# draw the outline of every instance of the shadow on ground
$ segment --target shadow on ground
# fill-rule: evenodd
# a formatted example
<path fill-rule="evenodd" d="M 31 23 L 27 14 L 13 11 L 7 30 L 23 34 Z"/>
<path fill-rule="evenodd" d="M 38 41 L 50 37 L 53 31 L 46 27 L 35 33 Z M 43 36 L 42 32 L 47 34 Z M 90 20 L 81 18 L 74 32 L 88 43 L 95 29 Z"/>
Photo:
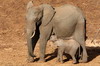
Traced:
<path fill-rule="evenodd" d="M 89 55 L 88 60 L 89 63 L 91 61 L 99 55 L 100 55 L 100 47 L 87 47 L 88 57 Z M 47 62 L 51 60 L 52 60 L 57 57 L 57 48 L 54 52 L 46 55 L 45 58 L 47 58 L 46 61 Z M 70 60 L 72 58 L 68 55 L 65 55 L 69 58 L 65 59 L 64 58 L 64 62 L 66 62 Z M 35 61 L 38 61 L 39 59 L 40 58 L 36 58 Z M 49 57 L 49 58 L 46 57 L 50 56 Z"/>
<path fill-rule="evenodd" d="M 87 47 L 88 57 L 89 55 L 88 60 L 89 62 L 93 60 L 95 58 L 100 55 L 100 47 Z"/>

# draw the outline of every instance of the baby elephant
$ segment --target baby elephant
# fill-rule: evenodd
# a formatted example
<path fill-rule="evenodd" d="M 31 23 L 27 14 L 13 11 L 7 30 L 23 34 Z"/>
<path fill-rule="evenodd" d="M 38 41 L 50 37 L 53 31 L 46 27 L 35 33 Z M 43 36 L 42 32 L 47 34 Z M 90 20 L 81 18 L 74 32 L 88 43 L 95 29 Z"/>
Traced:
<path fill-rule="evenodd" d="M 58 48 L 58 57 L 57 55 L 58 59 L 58 62 L 59 60 L 62 64 L 63 62 L 63 52 L 67 53 L 67 54 L 71 55 L 71 56 L 73 60 L 74 65 L 76 63 L 77 63 L 76 57 L 75 56 L 77 52 L 77 51 L 79 47 L 79 55 L 80 53 L 80 44 L 76 41 L 73 39 L 66 39 L 68 40 L 64 39 L 58 39 L 54 36 L 52 36 L 51 39 L 53 42 L 54 40 L 54 44 L 56 44 Z M 53 40 L 52 39 L 53 38 Z"/>

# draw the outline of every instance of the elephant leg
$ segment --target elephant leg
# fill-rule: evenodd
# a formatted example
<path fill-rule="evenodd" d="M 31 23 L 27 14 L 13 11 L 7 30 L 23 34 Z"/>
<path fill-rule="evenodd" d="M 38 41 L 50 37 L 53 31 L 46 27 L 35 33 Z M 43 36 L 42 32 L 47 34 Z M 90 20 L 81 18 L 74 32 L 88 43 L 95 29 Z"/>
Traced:
<path fill-rule="evenodd" d="M 56 62 L 60 62 L 59 54 L 58 53 Z"/>
<path fill-rule="evenodd" d="M 49 25 L 44 27 L 40 27 L 40 36 L 39 40 L 40 48 L 39 46 L 40 50 L 40 60 L 38 61 L 43 62 L 45 61 L 44 57 L 45 59 L 45 54 L 46 46 L 47 42 L 50 37 L 52 31 L 52 27 L 51 24 L 52 26 L 51 22 Z"/>
<path fill-rule="evenodd" d="M 59 55 L 60 57 L 60 62 L 63 63 L 63 53 L 62 51 Z"/>
<path fill-rule="evenodd" d="M 45 56 L 45 52 L 46 48 L 47 40 L 44 39 L 46 38 L 42 38 L 39 40 L 40 46 L 39 45 L 40 51 L 40 58 L 39 62 L 45 62 L 45 58 L 44 60 Z"/>
<path fill-rule="evenodd" d="M 87 57 L 88 57 L 86 49 L 86 48 L 83 44 L 81 45 L 83 49 L 83 53 L 81 54 L 82 56 L 79 61 L 80 62 L 87 62 Z"/>
<path fill-rule="evenodd" d="M 74 34 L 74 38 L 78 43 L 79 41 L 79 43 L 81 46 L 83 50 L 82 58 L 82 62 L 87 62 L 87 57 L 88 57 L 85 45 L 85 22 L 81 21 L 82 22 L 79 21 L 76 26 Z"/>
<path fill-rule="evenodd" d="M 60 62 L 60 56 L 58 51 L 57 54 L 57 62 Z M 59 49 L 58 50 L 59 52 Z"/>
<path fill-rule="evenodd" d="M 63 57 L 64 47 L 59 47 L 58 50 L 59 60 L 62 64 L 63 62 Z"/>
<path fill-rule="evenodd" d="M 85 45 L 85 41 L 83 40 L 81 40 L 81 38 L 78 40 L 77 40 L 80 44 L 83 50 L 82 54 L 82 58 L 81 62 L 87 62 L 87 57 L 88 57 Z"/>
<path fill-rule="evenodd" d="M 83 52 L 82 50 L 81 56 L 82 55 L 80 59 L 81 61 L 79 62 L 87 62 L 87 57 L 88 57 L 85 45 L 85 40 L 81 38 L 77 40 L 80 44 L 82 48 Z"/>
<path fill-rule="evenodd" d="M 77 61 L 74 55 L 72 55 L 73 63 L 74 64 L 78 63 L 77 62 Z"/>
<path fill-rule="evenodd" d="M 73 48 L 69 54 L 70 54 L 73 60 L 73 64 L 76 64 L 77 62 L 76 56 L 75 56 L 77 52 L 77 49 Z"/>

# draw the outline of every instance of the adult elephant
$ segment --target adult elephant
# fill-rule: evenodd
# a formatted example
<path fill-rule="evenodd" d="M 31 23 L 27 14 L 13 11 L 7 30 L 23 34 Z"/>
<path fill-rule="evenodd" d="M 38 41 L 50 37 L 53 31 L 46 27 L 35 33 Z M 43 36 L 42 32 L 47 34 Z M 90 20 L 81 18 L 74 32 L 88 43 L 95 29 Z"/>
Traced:
<path fill-rule="evenodd" d="M 53 8 L 51 5 L 45 4 L 38 6 L 34 6 L 31 0 L 27 5 L 27 12 L 26 16 L 27 22 L 26 29 L 27 33 L 27 37 L 28 51 L 29 58 L 28 59 L 29 61 L 33 61 L 34 54 L 33 54 L 35 46 L 37 42 L 38 41 L 39 41 L 40 47 L 40 61 L 45 61 L 44 56 L 45 58 L 45 51 L 47 42 L 49 39 L 52 33 L 52 32 L 56 34 L 58 38 L 74 37 L 72 38 L 79 42 L 83 49 L 82 58 L 82 62 L 87 62 L 87 52 L 85 46 L 85 18 L 81 10 L 78 8 L 74 6 L 70 5 L 67 4 L 60 7 Z M 35 34 L 34 35 L 34 36 L 31 35 Z"/>

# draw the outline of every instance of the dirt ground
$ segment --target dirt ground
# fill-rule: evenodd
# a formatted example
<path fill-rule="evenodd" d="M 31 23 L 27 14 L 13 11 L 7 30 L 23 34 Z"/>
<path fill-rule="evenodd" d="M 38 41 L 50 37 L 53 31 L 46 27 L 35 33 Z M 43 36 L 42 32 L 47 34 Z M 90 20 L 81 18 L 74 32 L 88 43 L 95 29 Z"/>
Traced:
<path fill-rule="evenodd" d="M 96 44 L 91 43 L 91 41 L 96 33 L 100 27 L 100 0 L 32 0 L 34 1 L 34 5 L 37 6 L 41 4 L 46 3 L 51 4 L 53 6 L 59 6 L 65 4 L 71 4 L 80 7 L 83 11 L 86 16 L 87 21 L 86 24 L 86 34 L 87 38 L 86 42 L 86 46 L 89 57 L 88 56 L 89 61 L 86 63 L 72 64 L 72 60 L 68 60 L 68 62 L 66 57 L 64 57 L 64 61 L 66 61 L 62 64 L 56 62 L 57 58 L 56 57 L 57 51 L 55 51 L 56 47 L 54 46 L 52 42 L 49 41 L 47 45 L 46 54 L 46 62 L 44 63 L 40 63 L 38 62 L 39 56 L 39 45 L 38 43 L 35 49 L 35 54 L 37 57 L 35 58 L 35 62 L 31 63 L 27 63 L 26 58 L 27 60 L 27 45 L 25 37 L 26 37 L 25 32 L 25 12 L 27 2 L 31 1 L 29 0 L 0 0 L 0 66 L 59 66 L 57 65 L 62 66 L 68 65 L 69 66 L 75 65 L 78 66 L 100 66 L 100 32 L 99 34 L 96 38 L 94 42 Z"/>

